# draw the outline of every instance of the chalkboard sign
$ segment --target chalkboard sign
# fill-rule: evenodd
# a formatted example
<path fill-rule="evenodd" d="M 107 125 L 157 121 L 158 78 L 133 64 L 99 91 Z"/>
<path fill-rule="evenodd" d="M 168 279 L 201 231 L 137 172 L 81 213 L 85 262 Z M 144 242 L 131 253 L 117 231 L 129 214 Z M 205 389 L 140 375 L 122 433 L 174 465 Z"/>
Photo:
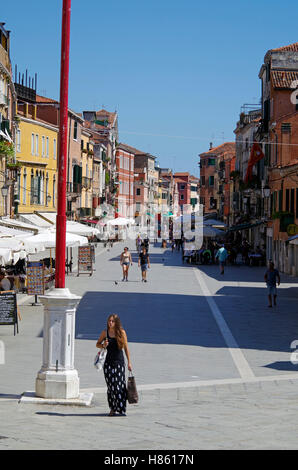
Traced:
<path fill-rule="evenodd" d="M 16 293 L 13 291 L 0 291 L 0 325 L 14 325 L 14 335 L 16 332 L 16 326 L 18 334 L 18 319 L 17 308 Z"/>
<path fill-rule="evenodd" d="M 78 250 L 78 272 L 77 277 L 81 274 L 88 274 L 92 275 L 93 269 L 93 259 L 92 248 L 89 244 L 88 246 L 80 246 Z"/>

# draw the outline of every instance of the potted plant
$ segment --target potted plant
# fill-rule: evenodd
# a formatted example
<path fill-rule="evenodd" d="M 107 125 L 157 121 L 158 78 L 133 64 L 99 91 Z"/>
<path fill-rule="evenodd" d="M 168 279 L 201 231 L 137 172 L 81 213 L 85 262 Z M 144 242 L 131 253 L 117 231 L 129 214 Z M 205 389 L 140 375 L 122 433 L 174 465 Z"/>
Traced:
<path fill-rule="evenodd" d="M 14 157 L 15 156 L 15 152 L 13 143 L 8 142 L 3 140 L 4 141 L 0 141 L 0 155 L 5 156 L 7 160 L 7 161 L 11 161 Z"/>

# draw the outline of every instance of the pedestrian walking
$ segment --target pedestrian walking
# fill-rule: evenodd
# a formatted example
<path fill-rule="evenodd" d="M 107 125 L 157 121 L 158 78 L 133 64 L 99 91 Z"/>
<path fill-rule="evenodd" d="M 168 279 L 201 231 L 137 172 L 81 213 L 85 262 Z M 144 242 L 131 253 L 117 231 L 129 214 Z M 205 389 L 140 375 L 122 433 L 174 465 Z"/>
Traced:
<path fill-rule="evenodd" d="M 6 273 L 3 271 L 1 271 L 0 274 L 0 290 L 3 291 L 11 290 L 11 283 L 7 277 L 6 278 Z"/>
<path fill-rule="evenodd" d="M 147 269 L 150 268 L 150 261 L 149 256 L 146 250 L 145 246 L 144 246 L 141 253 L 140 253 L 138 262 L 138 266 L 141 267 L 142 277 L 142 282 L 147 282 L 146 276 L 147 274 Z"/>
<path fill-rule="evenodd" d="M 136 248 L 138 253 L 140 253 L 141 249 L 141 246 L 142 240 L 139 234 L 136 239 Z"/>
<path fill-rule="evenodd" d="M 280 277 L 279 272 L 278 270 L 274 268 L 274 264 L 271 260 L 271 262 L 269 262 L 269 267 L 266 272 L 264 276 L 265 281 L 267 285 L 268 295 L 269 304 L 268 307 L 272 308 L 272 295 L 273 297 L 274 306 L 278 305 L 277 304 L 276 302 L 277 296 L 277 292 L 276 282 L 277 280 L 279 286 L 280 284 Z"/>
<path fill-rule="evenodd" d="M 126 403 L 127 397 L 125 373 L 125 365 L 123 349 L 126 355 L 128 363 L 128 370 L 132 372 L 132 368 L 128 346 L 126 333 L 121 324 L 119 316 L 115 314 L 111 314 L 107 320 L 107 329 L 102 331 L 96 344 L 96 348 L 107 348 L 107 353 L 103 369 L 105 379 L 107 386 L 107 397 L 110 410 L 109 416 L 113 416 L 117 413 L 123 416 L 126 416 Z"/>
<path fill-rule="evenodd" d="M 123 273 L 123 277 L 122 281 L 128 281 L 128 274 L 129 266 L 133 264 L 132 262 L 132 258 L 130 253 L 128 247 L 125 247 L 124 250 L 121 255 L 120 260 L 120 264 L 122 267 Z"/>
<path fill-rule="evenodd" d="M 224 273 L 224 268 L 228 254 L 227 250 L 225 249 L 224 245 L 222 245 L 217 252 L 215 256 L 215 258 L 217 258 L 219 259 L 220 273 L 222 276 Z"/>

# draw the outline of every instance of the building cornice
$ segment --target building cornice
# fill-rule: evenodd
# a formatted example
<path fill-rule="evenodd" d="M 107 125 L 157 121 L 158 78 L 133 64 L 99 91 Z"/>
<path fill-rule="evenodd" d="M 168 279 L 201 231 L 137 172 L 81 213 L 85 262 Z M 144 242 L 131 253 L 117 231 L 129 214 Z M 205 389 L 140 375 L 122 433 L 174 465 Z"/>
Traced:
<path fill-rule="evenodd" d="M 53 131 L 58 133 L 58 126 L 56 127 L 52 125 L 46 123 L 42 121 L 32 119 L 28 118 L 25 117 L 18 114 L 17 116 L 21 119 L 20 120 L 28 123 L 31 124 L 39 125 Z"/>

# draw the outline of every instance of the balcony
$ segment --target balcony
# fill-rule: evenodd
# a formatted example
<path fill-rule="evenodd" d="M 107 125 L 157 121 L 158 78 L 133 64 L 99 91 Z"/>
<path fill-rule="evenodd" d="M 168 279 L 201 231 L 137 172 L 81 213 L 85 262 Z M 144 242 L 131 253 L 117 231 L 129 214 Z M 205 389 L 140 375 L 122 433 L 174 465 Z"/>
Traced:
<path fill-rule="evenodd" d="M 77 183 L 67 182 L 67 193 L 70 193 L 68 194 L 76 196 L 80 194 L 81 194 L 82 185 L 79 183 Z"/>

